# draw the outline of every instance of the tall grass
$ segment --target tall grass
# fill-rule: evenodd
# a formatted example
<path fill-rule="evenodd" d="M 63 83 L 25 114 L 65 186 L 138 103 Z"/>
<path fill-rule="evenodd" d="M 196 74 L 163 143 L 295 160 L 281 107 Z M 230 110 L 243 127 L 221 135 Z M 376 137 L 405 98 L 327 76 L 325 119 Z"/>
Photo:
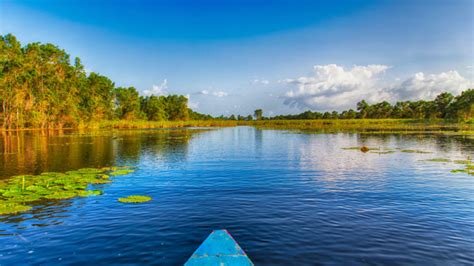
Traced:
<path fill-rule="evenodd" d="M 392 132 L 396 131 L 405 132 L 423 131 L 421 132 L 453 131 L 474 132 L 474 124 L 448 122 L 444 120 L 427 120 L 405 119 L 318 119 L 314 120 L 264 120 L 248 122 L 248 124 L 260 128 L 283 129 L 317 130 L 325 132 L 350 131 L 361 132 L 385 132 L 383 131 Z"/>
<path fill-rule="evenodd" d="M 173 128 L 196 127 L 223 127 L 236 126 L 238 121 L 212 120 L 207 120 L 185 121 L 145 121 L 139 120 L 135 121 L 119 120 L 111 121 L 107 120 L 105 121 L 93 122 L 85 124 L 80 125 L 79 128 L 98 129 L 142 129 L 165 128 Z"/>
<path fill-rule="evenodd" d="M 223 120 L 203 120 L 181 121 L 149 121 L 137 120 L 133 121 L 123 120 L 107 120 L 95 122 L 83 123 L 79 124 L 76 128 L 81 129 L 143 129 L 166 128 L 205 127 L 230 127 L 242 125 L 255 127 L 265 129 L 282 129 L 313 130 L 323 132 L 449 132 L 456 132 L 466 134 L 474 134 L 474 120 L 472 119 L 467 122 L 461 123 L 450 122 L 443 120 L 426 120 L 404 119 L 317 119 L 313 120 L 269 120 L 247 121 Z M 33 129 L 20 129 L 23 130 L 35 130 Z"/>

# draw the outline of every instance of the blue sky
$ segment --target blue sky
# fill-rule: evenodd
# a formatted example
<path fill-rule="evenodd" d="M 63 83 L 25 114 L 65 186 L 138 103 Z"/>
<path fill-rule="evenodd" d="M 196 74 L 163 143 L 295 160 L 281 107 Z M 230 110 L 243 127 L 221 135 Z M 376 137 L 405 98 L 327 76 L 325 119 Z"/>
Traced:
<path fill-rule="evenodd" d="M 456 93 L 473 86 L 474 0 L 355 1 L 170 1 L 18 1 L 0 0 L 0 34 L 13 33 L 23 44 L 36 41 L 54 43 L 72 55 L 80 57 L 87 69 L 108 76 L 119 86 L 134 86 L 144 94 L 176 93 L 189 95 L 191 106 L 201 112 L 214 114 L 248 114 L 261 107 L 266 114 L 296 113 L 309 109 L 321 111 L 354 107 L 358 100 L 366 97 L 369 101 L 431 98 L 441 91 L 446 90 Z"/>

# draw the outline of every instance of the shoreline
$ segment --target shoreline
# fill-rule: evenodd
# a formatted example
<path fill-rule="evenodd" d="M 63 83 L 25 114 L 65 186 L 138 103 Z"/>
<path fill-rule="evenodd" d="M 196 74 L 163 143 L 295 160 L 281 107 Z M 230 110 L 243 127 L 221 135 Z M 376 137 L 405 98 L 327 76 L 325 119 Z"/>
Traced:
<path fill-rule="evenodd" d="M 0 129 L 0 132 L 25 132 L 34 131 L 43 132 L 52 131 L 89 130 L 146 129 L 186 128 L 193 127 L 221 127 L 252 126 L 261 129 L 304 130 L 314 130 L 328 133 L 335 132 L 345 132 L 350 131 L 354 132 L 369 133 L 397 132 L 404 133 L 410 132 L 441 133 L 452 132 L 466 134 L 474 134 L 474 125 L 472 122 L 464 123 L 441 120 L 394 119 L 316 119 L 312 120 L 255 120 L 251 121 L 231 120 L 200 120 L 178 121 L 142 121 L 138 120 L 134 121 L 121 120 L 113 121 L 103 121 L 80 124 L 75 127 L 49 128 L 30 128 L 8 129 Z"/>

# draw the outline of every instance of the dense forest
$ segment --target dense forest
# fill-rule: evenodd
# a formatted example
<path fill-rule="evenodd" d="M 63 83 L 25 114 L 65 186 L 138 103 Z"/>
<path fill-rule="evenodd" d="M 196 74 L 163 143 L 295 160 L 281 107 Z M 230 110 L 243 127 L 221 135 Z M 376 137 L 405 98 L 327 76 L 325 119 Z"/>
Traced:
<path fill-rule="evenodd" d="M 133 87 L 124 88 L 118 87 L 108 78 L 96 73 L 87 74 L 79 58 L 75 58 L 73 63 L 66 52 L 51 44 L 32 43 L 22 46 L 13 35 L 9 34 L 1 37 L 0 44 L 0 122 L 2 127 L 7 129 L 31 127 L 36 128 L 58 128 L 75 126 L 92 121 L 120 119 L 127 120 L 188 120 L 201 115 L 189 110 L 187 105 L 188 99 L 183 96 L 174 95 L 164 96 L 140 96 L 137 90 Z"/>
<path fill-rule="evenodd" d="M 115 120 L 179 121 L 194 120 L 227 120 L 300 119 L 332 119 L 381 118 L 450 119 L 459 121 L 472 119 L 474 112 L 474 90 L 470 89 L 457 96 L 447 93 L 442 93 L 432 101 L 412 101 L 398 102 L 393 105 L 386 101 L 372 105 L 363 100 L 357 103 L 357 110 L 350 109 L 339 113 L 335 111 L 323 113 L 308 111 L 295 115 L 282 115 L 271 117 L 264 117 L 262 109 L 255 110 L 254 115 L 241 116 L 237 115 L 215 117 L 195 112 L 188 108 L 188 99 L 181 95 L 155 96 L 141 96 L 135 87 L 117 87 L 109 78 L 93 72 L 87 74 L 79 58 L 71 59 L 69 54 L 52 44 L 31 43 L 23 46 L 11 33 L 0 37 L 0 126 L 5 129 L 28 128 L 53 128 L 74 127 L 96 121 Z"/>

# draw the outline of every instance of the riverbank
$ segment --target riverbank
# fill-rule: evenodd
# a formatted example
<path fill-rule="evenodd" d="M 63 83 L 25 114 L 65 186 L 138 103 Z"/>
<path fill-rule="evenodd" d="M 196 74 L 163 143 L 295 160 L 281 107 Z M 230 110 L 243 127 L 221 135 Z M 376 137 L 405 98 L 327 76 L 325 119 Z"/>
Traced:
<path fill-rule="evenodd" d="M 254 121 L 249 124 L 258 128 L 273 129 L 287 129 L 310 130 L 325 132 L 398 132 L 454 132 L 464 134 L 474 134 L 474 123 L 471 121 L 464 123 L 449 122 L 444 120 L 427 120 L 405 119 L 321 119 L 317 120 L 268 120 Z"/>
<path fill-rule="evenodd" d="M 140 129 L 175 128 L 200 127 L 223 127 L 246 126 L 253 126 L 257 128 L 267 129 L 302 130 L 311 130 L 330 133 L 333 132 L 454 132 L 462 134 L 474 134 L 474 120 L 462 123 L 450 122 L 443 120 L 427 120 L 405 119 L 315 119 L 313 120 L 255 120 L 251 121 L 233 120 L 201 120 L 179 121 L 144 121 L 140 120 L 136 121 L 120 120 L 102 121 L 79 124 L 77 127 L 61 128 L 61 130 L 70 129 Z M 45 129 L 25 128 L 24 129 L 4 130 L 2 131 L 24 131 L 43 130 Z M 59 130 L 55 128 L 50 130 Z"/>

